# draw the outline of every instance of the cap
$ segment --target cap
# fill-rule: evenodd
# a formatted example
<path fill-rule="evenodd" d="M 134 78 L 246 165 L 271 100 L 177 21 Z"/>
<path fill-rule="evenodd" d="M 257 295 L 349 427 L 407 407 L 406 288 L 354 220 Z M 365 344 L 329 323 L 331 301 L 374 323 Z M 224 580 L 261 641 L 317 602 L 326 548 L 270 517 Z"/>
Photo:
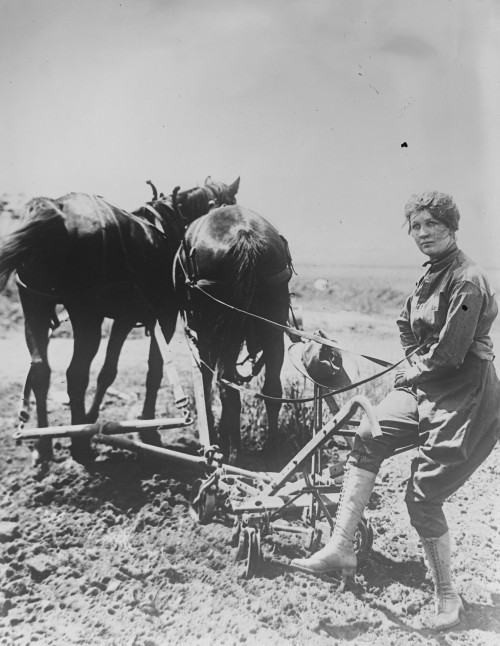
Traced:
<path fill-rule="evenodd" d="M 315 341 L 310 341 L 306 343 L 302 342 L 292 344 L 288 350 L 289 356 L 292 363 L 298 371 L 316 384 L 328 388 L 339 389 L 351 385 L 352 381 L 345 370 L 343 366 L 342 354 L 340 350 L 319 343 Z M 327 338 L 323 331 L 319 330 L 314 334 Z"/>

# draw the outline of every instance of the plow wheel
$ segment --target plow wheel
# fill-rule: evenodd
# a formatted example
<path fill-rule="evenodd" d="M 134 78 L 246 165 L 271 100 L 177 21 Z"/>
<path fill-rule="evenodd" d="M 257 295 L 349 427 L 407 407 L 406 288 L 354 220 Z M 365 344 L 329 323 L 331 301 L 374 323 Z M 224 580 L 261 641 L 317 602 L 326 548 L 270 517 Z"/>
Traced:
<path fill-rule="evenodd" d="M 207 486 L 205 481 L 201 479 L 197 479 L 192 486 L 190 497 L 190 515 L 201 524 L 207 524 L 212 520 L 217 502 L 215 493 L 211 484 Z"/>
<path fill-rule="evenodd" d="M 369 521 L 364 518 L 362 518 L 359 523 L 354 536 L 354 550 L 358 557 L 365 557 L 371 549 L 373 542 L 373 529 Z"/>
<path fill-rule="evenodd" d="M 262 557 L 261 550 L 261 542 L 260 531 L 254 527 L 243 527 L 240 532 L 237 552 L 235 558 L 237 560 L 245 560 L 244 579 L 252 579 L 258 572 Z"/>

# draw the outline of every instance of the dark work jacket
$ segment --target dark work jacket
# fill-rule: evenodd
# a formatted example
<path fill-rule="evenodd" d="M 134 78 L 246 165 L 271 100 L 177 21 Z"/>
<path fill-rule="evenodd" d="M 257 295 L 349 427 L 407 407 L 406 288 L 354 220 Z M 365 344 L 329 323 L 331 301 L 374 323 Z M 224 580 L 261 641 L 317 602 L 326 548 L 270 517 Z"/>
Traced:
<path fill-rule="evenodd" d="M 422 343 L 428 344 L 409 360 L 413 365 L 407 372 L 409 383 L 415 385 L 444 377 L 458 370 L 469 353 L 489 362 L 494 359 L 493 347 L 489 332 L 498 312 L 498 308 L 493 291 L 484 270 L 454 245 L 442 258 L 424 264 L 428 267 L 418 282 L 414 291 L 408 298 L 397 321 L 402 345 L 407 355 Z"/>

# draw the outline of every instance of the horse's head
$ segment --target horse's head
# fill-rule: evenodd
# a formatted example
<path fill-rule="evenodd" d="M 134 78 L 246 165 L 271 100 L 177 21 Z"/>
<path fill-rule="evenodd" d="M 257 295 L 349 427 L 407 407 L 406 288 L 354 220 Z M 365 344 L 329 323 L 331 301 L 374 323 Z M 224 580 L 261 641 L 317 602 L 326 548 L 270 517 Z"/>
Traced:
<path fill-rule="evenodd" d="M 205 189 L 212 193 L 212 200 L 213 204 L 212 208 L 217 208 L 226 205 L 232 205 L 236 203 L 236 197 L 239 187 L 240 179 L 239 177 L 229 186 L 221 182 L 213 182 L 210 176 L 205 179 Z"/>
<path fill-rule="evenodd" d="M 201 187 L 196 187 L 185 191 L 181 191 L 177 187 L 172 194 L 172 201 L 174 208 L 181 217 L 186 226 L 198 218 L 208 213 L 211 209 L 226 205 L 232 205 L 236 203 L 236 194 L 238 191 L 240 178 L 234 181 L 231 185 L 227 185 L 222 182 L 213 182 L 209 176 L 205 181 L 205 185 Z"/>

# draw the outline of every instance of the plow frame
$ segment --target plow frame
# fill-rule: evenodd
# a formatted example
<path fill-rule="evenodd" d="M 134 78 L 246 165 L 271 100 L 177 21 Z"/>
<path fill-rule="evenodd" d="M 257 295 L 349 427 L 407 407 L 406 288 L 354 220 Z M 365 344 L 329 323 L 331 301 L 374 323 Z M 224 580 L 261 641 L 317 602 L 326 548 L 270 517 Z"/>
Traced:
<path fill-rule="evenodd" d="M 366 397 L 359 395 L 353 397 L 340 408 L 332 397 L 325 398 L 333 417 L 323 425 L 323 388 L 315 385 L 313 437 L 288 463 L 281 471 L 275 473 L 246 471 L 222 464 L 211 465 L 211 472 L 201 479 L 196 480 L 192 489 L 190 504 L 190 512 L 193 518 L 203 524 L 209 523 L 219 511 L 233 517 L 232 546 L 237 548 L 235 558 L 245 562 L 244 578 L 250 578 L 258 574 L 262 558 L 261 542 L 263 537 L 276 532 L 286 532 L 305 535 L 311 552 L 315 552 L 319 548 L 323 534 L 332 532 L 335 524 L 335 514 L 339 501 L 346 461 L 336 452 L 334 463 L 322 470 L 320 450 L 329 441 L 335 437 L 343 437 L 351 447 L 354 432 L 343 427 L 360 423 L 352 417 L 359 409 L 365 413 L 373 435 L 378 437 L 381 431 L 372 406 Z M 355 535 L 355 549 L 358 555 L 364 555 L 370 550 L 373 540 L 373 531 L 368 521 L 363 517 Z"/>

